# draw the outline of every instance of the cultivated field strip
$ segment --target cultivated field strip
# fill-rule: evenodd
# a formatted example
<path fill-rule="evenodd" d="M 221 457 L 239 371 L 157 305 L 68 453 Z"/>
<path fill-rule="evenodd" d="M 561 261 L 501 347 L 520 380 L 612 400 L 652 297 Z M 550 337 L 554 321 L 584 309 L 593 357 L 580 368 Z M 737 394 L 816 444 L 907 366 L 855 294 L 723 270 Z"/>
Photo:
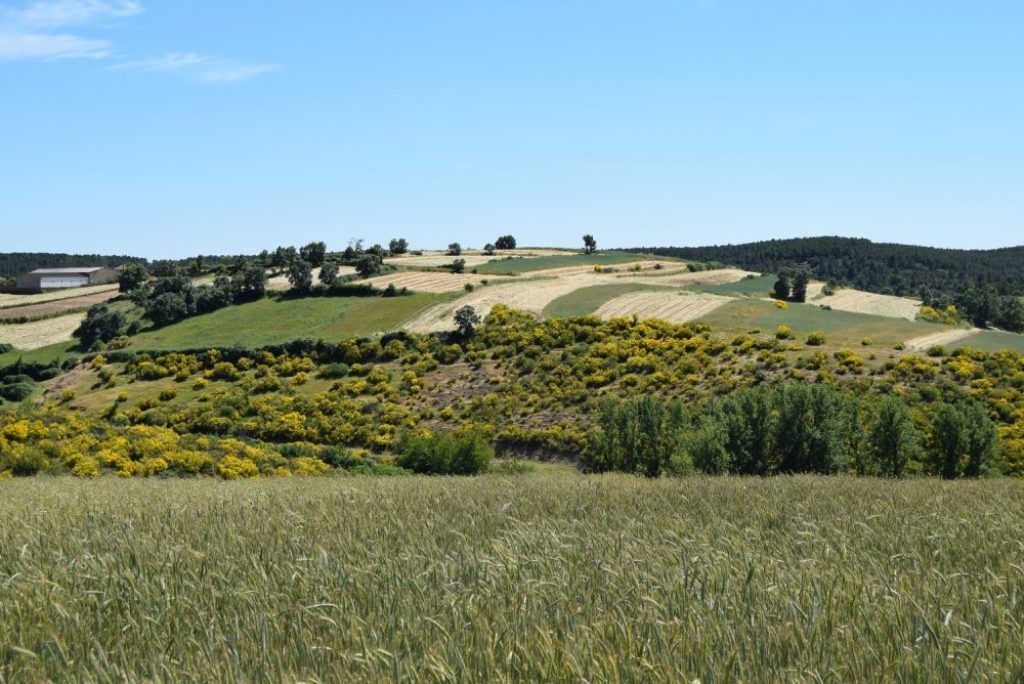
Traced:
<path fill-rule="evenodd" d="M 678 285 L 683 286 L 698 283 L 712 285 L 738 282 L 749 276 L 758 276 L 758 273 L 737 269 L 726 268 L 707 271 L 690 272 L 682 270 L 663 276 L 656 272 L 618 275 L 618 277 L 652 284 L 669 285 Z"/>
<path fill-rule="evenodd" d="M 921 306 L 921 301 L 895 296 L 878 294 L 855 290 L 841 289 L 834 294 L 818 300 L 814 303 L 830 306 L 833 310 L 837 310 L 895 318 L 903 318 L 914 321 Z"/>
<path fill-rule="evenodd" d="M 605 319 L 636 316 L 642 319 L 657 319 L 672 323 L 684 323 L 701 317 L 734 299 L 730 297 L 710 294 L 683 292 L 637 292 L 619 296 L 602 305 L 596 312 L 597 317 Z"/>
<path fill-rule="evenodd" d="M 656 265 L 669 266 L 677 266 L 679 262 L 670 262 L 645 258 L 639 258 L 634 261 L 610 265 L 601 267 L 606 277 L 613 277 L 620 276 L 635 264 L 639 264 L 643 270 L 639 272 L 632 272 L 638 277 L 645 272 L 651 274 L 658 273 L 655 269 Z M 529 277 L 558 277 L 588 274 L 603 275 L 596 270 L 593 264 L 584 265 L 564 266 L 533 271 L 529 272 Z"/>
<path fill-rule="evenodd" d="M 447 266 L 457 259 L 463 259 L 468 268 L 502 258 L 496 255 L 466 254 L 458 256 L 440 255 L 421 255 L 393 257 L 386 258 L 384 262 L 389 265 L 403 267 L 424 267 L 429 268 Z"/>
<path fill-rule="evenodd" d="M 0 321 L 28 316 L 39 316 L 83 307 L 87 307 L 108 301 L 118 296 L 119 292 L 114 289 L 78 297 L 57 300 L 31 305 L 4 308 L 0 308 Z"/>
<path fill-rule="evenodd" d="M 973 335 L 980 331 L 976 328 L 970 329 L 948 329 L 910 339 L 905 342 L 905 346 L 908 351 L 921 351 L 933 346 L 944 346 L 953 344 Z"/>
<path fill-rule="evenodd" d="M 0 325 L 0 343 L 12 343 L 17 350 L 29 350 L 71 340 L 73 331 L 78 328 L 85 316 L 84 312 L 21 324 Z"/>
<path fill-rule="evenodd" d="M 18 294 L 0 293 L 0 309 L 19 307 L 93 295 L 100 293 L 116 293 L 119 286 L 115 283 L 110 283 L 99 285 L 64 289 L 34 294 Z"/>
<path fill-rule="evenodd" d="M 416 292 L 443 293 L 464 290 L 467 283 L 476 285 L 488 277 L 479 275 L 466 273 L 459 274 L 443 272 L 413 271 L 404 271 L 371 278 L 365 282 L 382 289 L 392 285 L 399 289 L 404 287 Z"/>
<path fill-rule="evenodd" d="M 453 317 L 454 311 L 464 305 L 471 305 L 482 318 L 497 304 L 501 304 L 540 315 L 550 302 L 580 288 L 615 281 L 592 272 L 558 278 L 532 279 L 483 287 L 453 302 L 432 307 L 403 326 L 410 331 L 424 333 L 454 329 Z"/>

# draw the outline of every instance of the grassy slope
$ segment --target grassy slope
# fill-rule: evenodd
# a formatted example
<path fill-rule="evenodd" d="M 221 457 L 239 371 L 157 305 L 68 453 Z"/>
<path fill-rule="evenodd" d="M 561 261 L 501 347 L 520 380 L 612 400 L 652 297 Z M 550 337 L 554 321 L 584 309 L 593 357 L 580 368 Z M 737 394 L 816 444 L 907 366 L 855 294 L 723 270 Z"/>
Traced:
<path fill-rule="evenodd" d="M 524 476 L 287 479 L 233 483 L 210 480 L 84 481 L 56 477 L 0 483 L 0 538 L 4 553 L 5 600 L 0 603 L 0 679 L 8 681 L 88 680 L 331 681 L 449 680 L 454 681 L 905 681 L 1016 680 L 1024 664 L 1019 638 L 1020 530 L 1024 524 L 1024 485 L 1015 480 L 956 482 L 797 477 L 768 479 L 704 478 L 653 481 L 629 476 L 583 476 L 545 467 Z"/>
<path fill-rule="evenodd" d="M 607 253 L 564 255 L 523 258 L 501 259 L 485 263 L 474 268 L 479 274 L 512 275 L 547 269 L 586 265 L 612 265 L 633 263 L 642 258 L 651 258 L 631 253 L 612 252 Z"/>
<path fill-rule="evenodd" d="M 250 347 L 269 345 L 302 338 L 338 339 L 349 336 L 361 336 L 393 330 L 406 320 L 424 308 L 445 300 L 450 296 L 422 293 L 392 298 L 370 297 L 327 297 L 290 300 L 265 299 L 246 304 L 228 307 L 209 314 L 194 317 L 167 327 L 141 333 L 132 339 L 132 348 L 160 350 L 167 349 L 183 349 L 240 344 Z"/>
<path fill-rule="evenodd" d="M 612 283 L 581 288 L 571 293 L 555 299 L 546 306 L 543 312 L 545 317 L 562 317 L 585 316 L 593 313 L 605 303 L 616 297 L 633 292 L 646 291 L 671 291 L 679 289 L 668 286 L 663 287 L 637 283 Z"/>
<path fill-rule="evenodd" d="M 28 351 L 16 350 L 0 355 L 0 367 L 16 362 L 19 358 L 27 363 L 32 362 L 49 363 L 55 360 L 62 360 L 70 356 L 75 356 L 77 340 L 55 344 Z"/>
<path fill-rule="evenodd" d="M 774 282 L 778 278 L 774 275 L 765 275 L 759 277 L 744 279 L 733 283 L 713 284 L 694 284 L 687 288 L 695 291 L 725 295 L 734 294 L 755 297 L 766 297 L 772 294 Z"/>
<path fill-rule="evenodd" d="M 698 320 L 711 325 L 714 331 L 733 334 L 749 332 L 757 327 L 765 332 L 774 332 L 779 325 L 787 325 L 793 330 L 798 340 L 815 331 L 824 332 L 831 343 L 846 345 L 859 345 L 864 338 L 870 338 L 874 344 L 891 347 L 908 339 L 943 329 L 936 325 L 893 318 L 822 309 L 814 304 L 790 304 L 788 309 L 778 309 L 773 302 L 750 298 L 732 301 Z"/>
<path fill-rule="evenodd" d="M 1007 349 L 1012 349 L 1024 354 L 1024 335 L 989 331 L 982 331 L 968 337 L 950 346 L 950 348 L 969 347 L 976 350 L 992 352 Z"/>

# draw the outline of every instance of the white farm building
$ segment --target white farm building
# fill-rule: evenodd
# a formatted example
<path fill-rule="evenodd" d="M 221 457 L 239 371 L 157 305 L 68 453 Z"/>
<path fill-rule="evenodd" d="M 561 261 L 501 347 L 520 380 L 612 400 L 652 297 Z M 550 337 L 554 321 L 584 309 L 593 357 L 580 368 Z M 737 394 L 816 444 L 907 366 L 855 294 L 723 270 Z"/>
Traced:
<path fill-rule="evenodd" d="M 67 268 L 42 268 L 17 277 L 17 289 L 21 291 L 32 291 L 36 292 L 109 283 L 116 281 L 120 273 L 115 269 L 104 267 L 71 267 Z"/>

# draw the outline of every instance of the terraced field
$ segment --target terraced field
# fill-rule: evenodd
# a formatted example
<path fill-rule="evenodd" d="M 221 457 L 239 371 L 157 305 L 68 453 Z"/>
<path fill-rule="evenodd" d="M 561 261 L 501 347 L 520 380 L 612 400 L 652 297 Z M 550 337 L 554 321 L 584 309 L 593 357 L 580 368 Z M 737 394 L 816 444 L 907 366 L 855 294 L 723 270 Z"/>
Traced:
<path fill-rule="evenodd" d="M 596 315 L 604 319 L 623 317 L 655 318 L 672 323 L 682 323 L 697 319 L 732 301 L 730 297 L 718 295 L 679 291 L 681 292 L 639 292 L 622 295 L 613 299 L 602 306 L 596 311 Z"/>
<path fill-rule="evenodd" d="M 448 266 L 456 259 L 461 259 L 465 261 L 467 267 L 474 267 L 502 257 L 495 255 L 473 254 L 463 254 L 459 256 L 453 256 L 445 254 L 431 254 L 429 255 L 420 255 L 393 257 L 384 259 L 386 264 L 399 267 L 426 268 L 432 268 Z"/>
<path fill-rule="evenodd" d="M 669 275 L 663 276 L 658 272 L 628 274 L 620 275 L 621 280 L 632 279 L 653 284 L 687 286 L 698 284 L 708 287 L 721 286 L 722 291 L 742 293 L 738 288 L 751 276 L 757 276 L 758 274 L 739 269 L 716 269 L 718 270 L 692 272 L 683 270 L 671 272 Z M 734 287 L 725 287 L 729 285 L 734 285 Z"/>
<path fill-rule="evenodd" d="M 48 301 L 42 303 L 19 306 L 0 308 L 0 321 L 31 316 L 40 316 L 89 307 L 93 305 L 106 302 L 118 296 L 119 292 L 115 289 L 95 293 L 82 296 Z"/>
<path fill-rule="evenodd" d="M 540 257 L 503 259 L 491 261 L 478 267 L 478 273 L 494 275 L 517 275 L 530 272 L 547 271 L 572 267 L 586 267 L 593 271 L 593 266 L 608 266 L 621 267 L 640 262 L 648 262 L 652 265 L 657 261 L 674 266 L 684 263 L 676 260 L 627 253 L 611 252 L 609 253 L 583 254 L 558 254 Z"/>
<path fill-rule="evenodd" d="M 633 292 L 668 290 L 675 292 L 675 288 L 668 286 L 663 287 L 644 283 L 625 281 L 584 287 L 554 300 L 545 307 L 543 314 L 547 318 L 585 316 L 593 314 L 603 305 L 614 298 Z"/>
<path fill-rule="evenodd" d="M 532 279 L 483 287 L 452 302 L 432 307 L 402 326 L 413 332 L 436 332 L 454 329 L 453 316 L 455 310 L 464 305 L 471 305 L 480 316 L 485 316 L 495 304 L 499 304 L 541 315 L 546 306 L 556 299 L 582 288 L 609 282 L 608 277 L 592 273 L 571 275 L 558 278 Z"/>
<path fill-rule="evenodd" d="M 467 283 L 477 285 L 487 277 L 468 273 L 457 274 L 437 271 L 402 271 L 369 279 L 365 281 L 377 288 L 383 289 L 390 285 L 400 288 L 404 287 L 415 292 L 443 293 L 464 290 Z"/>
<path fill-rule="evenodd" d="M 33 305 L 103 293 L 117 292 L 119 284 L 113 283 L 107 284 L 57 290 L 35 294 L 18 294 L 0 293 L 0 309 Z"/>
<path fill-rule="evenodd" d="M 73 331 L 78 328 L 85 316 L 84 312 L 26 323 L 16 324 L 0 324 L 0 343 L 9 343 L 19 350 L 31 350 L 71 340 Z"/>
<path fill-rule="evenodd" d="M 822 298 L 816 302 L 827 305 L 836 310 L 911 320 L 915 320 L 921 305 L 921 301 L 906 298 L 854 290 L 843 289 L 830 296 Z"/>

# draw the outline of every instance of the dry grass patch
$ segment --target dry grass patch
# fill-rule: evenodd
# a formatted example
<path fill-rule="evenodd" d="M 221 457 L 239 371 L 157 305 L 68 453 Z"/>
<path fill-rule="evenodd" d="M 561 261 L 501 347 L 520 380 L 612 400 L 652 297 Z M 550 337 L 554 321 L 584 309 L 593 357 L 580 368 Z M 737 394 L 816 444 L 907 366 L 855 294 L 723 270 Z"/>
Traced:
<path fill-rule="evenodd" d="M 728 284 L 741 281 L 750 276 L 756 276 L 760 274 L 740 269 L 727 268 L 707 271 L 701 271 L 691 272 L 687 270 L 671 270 L 668 275 L 662 275 L 657 272 L 638 274 L 627 274 L 618 276 L 622 278 L 635 278 L 643 282 L 662 285 L 677 285 L 706 284 L 710 285 L 721 284 Z"/>
<path fill-rule="evenodd" d="M 830 306 L 832 309 L 857 313 L 861 313 L 894 318 L 903 318 L 909 320 L 915 320 L 920 309 L 921 301 L 901 297 L 872 293 L 849 289 L 838 290 L 834 295 L 820 299 L 818 303 Z"/>
<path fill-rule="evenodd" d="M 448 266 L 455 260 L 460 259 L 464 260 L 467 267 L 471 267 L 501 258 L 496 255 L 470 254 L 464 253 L 458 256 L 453 256 L 442 254 L 403 256 L 385 258 L 385 263 L 393 266 L 430 268 Z"/>
<path fill-rule="evenodd" d="M 466 273 L 460 274 L 441 272 L 413 272 L 394 273 L 369 279 L 365 281 L 377 288 L 382 289 L 392 285 L 400 289 L 404 287 L 415 292 L 441 293 L 456 292 L 464 289 L 467 283 L 478 285 L 487 277 Z"/>
<path fill-rule="evenodd" d="M 73 331 L 78 328 L 85 316 L 84 312 L 55 318 L 19 324 L 0 325 L 0 343 L 8 343 L 20 350 L 31 350 L 71 340 Z"/>
<path fill-rule="evenodd" d="M 711 312 L 732 300 L 732 298 L 718 295 L 686 292 L 638 292 L 619 296 L 603 305 L 596 311 L 596 315 L 604 319 L 636 316 L 642 319 L 653 318 L 672 323 L 682 323 L 694 320 Z"/>

